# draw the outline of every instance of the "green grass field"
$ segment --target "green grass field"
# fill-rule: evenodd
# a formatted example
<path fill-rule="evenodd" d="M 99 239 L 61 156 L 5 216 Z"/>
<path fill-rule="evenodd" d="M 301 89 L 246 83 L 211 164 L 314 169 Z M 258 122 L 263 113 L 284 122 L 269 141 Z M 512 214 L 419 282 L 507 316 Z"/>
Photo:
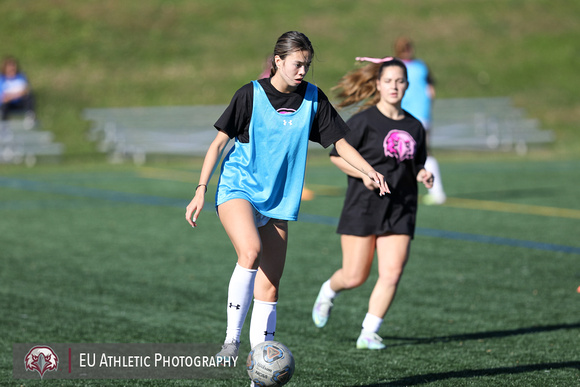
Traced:
<path fill-rule="evenodd" d="M 309 314 L 320 285 L 340 265 L 340 248 L 334 225 L 340 210 L 346 179 L 325 157 L 314 154 L 310 161 L 306 184 L 317 193 L 314 200 L 303 202 L 300 221 L 291 223 L 288 261 L 281 288 L 276 337 L 294 351 L 297 366 L 292 386 L 345 386 L 462 385 L 565 386 L 580 385 L 580 300 L 579 233 L 580 209 L 577 198 L 578 161 L 448 161 L 442 164 L 449 201 L 445 206 L 419 208 L 418 230 L 395 303 L 387 316 L 380 332 L 389 348 L 379 353 L 356 350 L 354 346 L 376 271 L 365 286 L 341 295 L 328 325 L 322 331 L 314 327 Z M 209 202 L 199 221 L 199 228 L 191 229 L 182 218 L 200 167 L 196 161 L 191 165 L 167 165 L 137 168 L 129 166 L 43 166 L 33 169 L 9 168 L 0 176 L 2 269 L 0 273 L 0 381 L 9 386 L 119 386 L 232 386 L 247 385 L 242 372 L 237 380 L 12 380 L 12 343 L 220 343 L 224 337 L 226 288 L 235 260 L 234 252 Z M 249 351 L 246 324 L 242 349 Z"/>
<path fill-rule="evenodd" d="M 557 135 L 555 143 L 520 157 L 503 153 L 437 152 L 449 201 L 442 207 L 420 207 L 417 233 L 398 294 L 380 332 L 389 348 L 379 353 L 358 351 L 354 347 L 376 272 L 363 287 L 341 295 L 328 325 L 322 331 L 314 327 L 309 314 L 320 285 L 340 264 L 341 252 L 334 226 L 341 208 L 346 180 L 321 151 L 313 153 L 307 170 L 307 185 L 317 196 L 302 204 L 300 220 L 290 225 L 289 254 L 278 307 L 277 339 L 289 346 L 296 358 L 295 386 L 580 386 L 580 203 L 578 199 L 580 132 L 579 24 L 580 2 L 567 0 L 405 1 L 298 0 L 293 2 L 213 0 L 53 0 L 5 0 L 0 3 L 0 55 L 15 54 L 31 80 L 38 99 L 38 115 L 42 129 L 53 132 L 67 150 L 59 165 L 40 164 L 33 168 L 0 164 L 0 386 L 246 386 L 245 374 L 234 380 L 13 380 L 12 375 L 12 343 L 219 343 L 224 339 L 227 283 L 236 260 L 233 249 L 209 202 L 195 231 L 186 224 L 183 214 L 199 175 L 200 160 L 158 160 L 143 167 L 109 165 L 87 138 L 89 124 L 81 119 L 84 108 L 226 104 L 238 87 L 257 76 L 278 35 L 294 28 L 309 35 L 317 52 L 309 79 L 327 92 L 354 63 L 354 56 L 387 56 L 396 37 L 404 33 L 416 40 L 417 54 L 429 64 L 437 80 L 437 98 L 507 97 Z M 249 336 L 247 323 L 242 338 Z"/>
<path fill-rule="evenodd" d="M 39 114 L 42 127 L 55 133 L 56 141 L 66 144 L 66 161 L 102 160 L 105 156 L 97 154 L 95 145 L 85 140 L 89 124 L 80 118 L 83 108 L 181 105 L 226 104 L 238 87 L 257 77 L 278 36 L 289 30 L 301 30 L 312 40 L 317 53 L 308 80 L 317 83 L 327 94 L 345 73 L 354 67 L 356 56 L 385 56 L 391 54 L 393 40 L 404 33 L 416 40 L 417 54 L 429 64 L 437 82 L 437 97 L 443 98 L 488 97 L 508 96 L 532 118 L 540 119 L 542 127 L 556 131 L 558 141 L 552 149 L 557 154 L 579 154 L 580 146 L 577 125 L 580 120 L 580 81 L 578 77 L 580 30 L 577 17 L 580 13 L 580 2 L 565 0 L 458 0 L 404 1 L 300 0 L 289 2 L 258 0 L 244 3 L 233 0 L 60 0 L 56 1 L 4 0 L 0 3 L 0 56 L 11 54 L 19 58 L 37 94 Z"/>

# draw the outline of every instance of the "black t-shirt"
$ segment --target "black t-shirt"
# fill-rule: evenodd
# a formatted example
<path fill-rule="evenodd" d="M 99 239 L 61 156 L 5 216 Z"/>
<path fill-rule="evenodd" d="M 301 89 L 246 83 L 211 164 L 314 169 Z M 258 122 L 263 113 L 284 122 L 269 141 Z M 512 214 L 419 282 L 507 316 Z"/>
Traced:
<path fill-rule="evenodd" d="M 384 175 L 391 193 L 380 197 L 378 190 L 372 191 L 368 190 L 360 179 L 348 176 L 348 186 L 338 230 L 340 234 L 359 235 L 381 235 L 389 232 L 414 235 L 418 190 L 416 175 L 424 166 L 426 155 L 425 130 L 420 122 L 406 111 L 403 120 L 392 120 L 381 113 L 375 105 L 351 117 L 347 122 L 350 130 L 345 138 L 371 165 L 375 170 Z M 330 155 L 339 156 L 334 148 Z"/>
<path fill-rule="evenodd" d="M 216 129 L 224 131 L 231 138 L 237 137 L 240 142 L 245 143 L 249 142 L 249 127 L 253 105 L 253 84 L 250 82 L 237 90 L 227 108 L 215 124 Z M 326 95 L 318 87 L 318 105 L 309 137 L 311 141 L 319 143 L 325 148 L 344 137 L 348 131 L 348 127 L 329 101 Z M 273 107 L 280 113 L 296 111 L 301 105 L 307 89 L 307 82 L 302 82 L 294 92 L 288 93 L 282 93 L 272 86 L 269 78 L 258 80 Z"/>

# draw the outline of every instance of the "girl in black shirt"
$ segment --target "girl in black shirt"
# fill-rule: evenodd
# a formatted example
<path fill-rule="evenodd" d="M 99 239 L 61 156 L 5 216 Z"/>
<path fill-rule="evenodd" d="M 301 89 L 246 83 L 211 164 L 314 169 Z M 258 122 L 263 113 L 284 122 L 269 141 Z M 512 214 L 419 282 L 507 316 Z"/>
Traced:
<path fill-rule="evenodd" d="M 342 100 L 341 107 L 367 100 L 361 111 L 353 116 L 347 123 L 351 129 L 345 138 L 375 169 L 386 177 L 391 191 L 390 195 L 380 196 L 377 190 L 378 186 L 368 178 L 350 166 L 334 150 L 330 153 L 332 162 L 348 175 L 348 186 L 343 209 L 338 226 L 343 253 L 343 265 L 322 286 L 313 309 L 312 316 L 317 327 L 322 328 L 328 320 L 334 299 L 339 292 L 361 286 L 368 278 L 375 252 L 378 258 L 379 277 L 370 298 L 368 311 L 362 325 L 362 330 L 356 344 L 358 349 L 383 349 L 385 346 L 377 332 L 393 299 L 409 253 L 410 242 L 413 237 L 415 228 L 418 190 L 417 181 L 429 188 L 433 185 L 433 175 L 424 169 L 426 154 L 425 131 L 420 121 L 401 108 L 401 102 L 408 85 L 406 67 L 400 60 L 389 58 L 385 62 L 366 66 L 345 75 L 338 86 Z"/>

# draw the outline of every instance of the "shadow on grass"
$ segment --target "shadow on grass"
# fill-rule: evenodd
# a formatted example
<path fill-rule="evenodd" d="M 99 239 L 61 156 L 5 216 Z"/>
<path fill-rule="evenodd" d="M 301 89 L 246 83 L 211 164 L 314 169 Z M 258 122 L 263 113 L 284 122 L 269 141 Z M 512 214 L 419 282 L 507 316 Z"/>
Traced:
<path fill-rule="evenodd" d="M 527 334 L 547 332 L 570 329 L 576 329 L 580 328 L 580 321 L 579 323 L 550 325 L 544 326 L 539 326 L 509 330 L 497 331 L 481 332 L 464 334 L 426 338 L 416 338 L 389 336 L 384 336 L 383 340 L 406 341 L 400 343 L 388 344 L 388 347 L 392 347 L 412 345 L 426 344 L 459 341 L 478 340 L 483 339 L 507 337 Z"/>
<path fill-rule="evenodd" d="M 580 361 L 571 361 L 567 362 L 545 363 L 517 366 L 513 367 L 506 367 L 482 369 L 471 369 L 438 373 L 433 373 L 411 376 L 388 382 L 382 382 L 363 386 L 366 387 L 395 386 L 408 386 L 424 384 L 439 381 L 451 379 L 456 379 L 487 376 L 495 376 L 505 374 L 518 374 L 546 370 L 550 370 L 568 368 L 574 368 L 580 370 Z"/>
<path fill-rule="evenodd" d="M 580 370 L 580 361 L 568 361 L 564 362 L 545 363 L 506 367 L 482 369 L 469 369 L 458 371 L 453 371 L 438 373 L 433 373 L 410 376 L 389 382 L 379 382 L 375 384 L 364 385 L 366 387 L 393 386 L 407 386 L 424 384 L 443 380 L 454 379 L 469 378 L 481 376 L 493 376 L 505 374 L 518 374 L 546 370 L 573 368 Z M 560 324 L 499 331 L 481 332 L 475 333 L 425 338 L 384 337 L 384 339 L 401 341 L 402 340 L 407 342 L 395 344 L 389 344 L 388 347 L 428 344 L 456 341 L 478 340 L 546 332 L 569 329 L 576 329 L 580 328 L 580 323 L 574 323 L 570 324 Z"/>

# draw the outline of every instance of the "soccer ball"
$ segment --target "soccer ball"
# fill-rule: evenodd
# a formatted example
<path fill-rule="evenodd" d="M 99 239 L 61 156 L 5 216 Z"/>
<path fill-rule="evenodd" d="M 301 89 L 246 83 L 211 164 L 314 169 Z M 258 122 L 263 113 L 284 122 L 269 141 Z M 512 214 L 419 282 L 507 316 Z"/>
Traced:
<path fill-rule="evenodd" d="M 290 350 L 284 345 L 275 341 L 266 341 L 255 346 L 250 352 L 248 356 L 246 365 L 248 374 L 251 380 L 257 386 L 284 386 L 291 378 L 295 369 L 295 363 L 294 358 Z"/>

